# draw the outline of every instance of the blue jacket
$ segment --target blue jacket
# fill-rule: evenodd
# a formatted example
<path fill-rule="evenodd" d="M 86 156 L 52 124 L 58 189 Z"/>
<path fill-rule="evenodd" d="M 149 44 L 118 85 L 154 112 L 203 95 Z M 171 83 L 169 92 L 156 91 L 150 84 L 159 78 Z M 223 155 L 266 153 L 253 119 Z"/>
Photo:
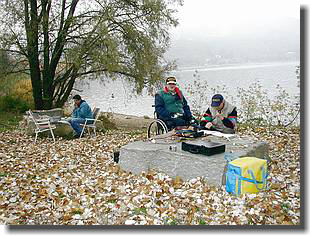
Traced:
<path fill-rule="evenodd" d="M 78 108 L 75 108 L 72 114 L 72 118 L 79 118 L 84 119 L 88 118 L 93 119 L 93 114 L 90 107 L 86 102 L 87 101 L 82 100 Z"/>

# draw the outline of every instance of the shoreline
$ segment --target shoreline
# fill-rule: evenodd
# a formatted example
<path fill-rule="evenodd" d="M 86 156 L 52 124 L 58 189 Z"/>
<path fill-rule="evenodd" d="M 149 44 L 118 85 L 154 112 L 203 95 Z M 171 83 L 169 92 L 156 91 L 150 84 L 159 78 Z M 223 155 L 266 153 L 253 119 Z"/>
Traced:
<path fill-rule="evenodd" d="M 195 66 L 190 66 L 178 67 L 178 69 L 173 71 L 174 73 L 181 72 L 200 71 L 220 70 L 237 69 L 257 68 L 266 67 L 270 67 L 286 65 L 300 65 L 300 62 L 296 61 L 288 61 L 286 62 L 254 62 L 244 63 L 224 64 L 215 64 L 211 65 Z"/>

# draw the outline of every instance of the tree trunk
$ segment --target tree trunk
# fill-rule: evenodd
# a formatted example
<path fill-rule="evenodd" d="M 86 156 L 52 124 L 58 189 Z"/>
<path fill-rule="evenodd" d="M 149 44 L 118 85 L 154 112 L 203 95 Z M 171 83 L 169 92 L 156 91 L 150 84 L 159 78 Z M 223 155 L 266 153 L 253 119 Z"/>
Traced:
<path fill-rule="evenodd" d="M 46 109 L 51 109 L 53 106 L 53 95 L 52 84 L 53 80 L 50 75 L 47 75 L 45 76 L 43 73 L 43 77 L 45 77 L 43 80 L 43 108 Z"/>
<path fill-rule="evenodd" d="M 42 24 L 44 40 L 43 42 L 44 50 L 44 57 L 43 59 L 44 61 L 42 73 L 43 80 L 42 78 L 43 84 L 43 105 L 44 109 L 51 109 L 53 105 L 53 101 L 52 97 L 53 95 L 53 91 L 52 86 L 54 78 L 54 75 L 51 70 L 50 63 L 50 51 L 49 30 L 49 14 L 51 5 L 51 1 L 44 1 L 42 0 Z"/>
<path fill-rule="evenodd" d="M 29 8 L 29 4 L 28 0 L 24 0 L 25 22 L 26 33 L 27 37 L 28 59 L 29 62 L 31 79 L 33 92 L 33 96 L 36 109 L 43 109 L 42 90 L 42 84 L 39 63 L 38 40 L 38 24 L 37 5 L 37 1 L 35 0 L 30 1 L 30 10 Z"/>
<path fill-rule="evenodd" d="M 37 70 L 36 67 L 36 59 L 29 59 L 30 67 L 31 78 L 33 95 L 34 100 L 35 108 L 36 109 L 40 110 L 43 109 L 42 90 L 42 88 L 41 79 L 39 67 Z M 37 60 L 38 62 L 38 57 Z"/>

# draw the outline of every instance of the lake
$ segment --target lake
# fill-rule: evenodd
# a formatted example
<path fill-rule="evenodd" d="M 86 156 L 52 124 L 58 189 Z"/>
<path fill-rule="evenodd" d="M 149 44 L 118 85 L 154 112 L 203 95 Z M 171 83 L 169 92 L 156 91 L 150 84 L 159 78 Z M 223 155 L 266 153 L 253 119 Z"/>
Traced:
<path fill-rule="evenodd" d="M 186 97 L 188 102 L 191 96 L 186 92 L 186 86 L 198 78 L 202 81 L 206 81 L 209 87 L 215 87 L 218 85 L 225 85 L 229 95 L 235 96 L 237 91 L 237 87 L 247 89 L 250 84 L 255 81 L 259 81 L 268 94 L 270 98 L 274 97 L 274 88 L 278 84 L 288 92 L 292 96 L 300 95 L 300 88 L 297 86 L 296 67 L 300 62 L 274 62 L 270 63 L 233 65 L 202 67 L 192 67 L 180 68 L 170 74 L 175 76 Z M 89 84 L 82 84 L 82 82 L 77 82 L 75 88 L 80 90 L 79 94 L 93 107 L 100 107 L 102 111 L 141 116 L 146 115 L 152 117 L 154 110 L 152 106 L 154 103 L 154 97 L 149 95 L 145 89 L 141 96 L 137 96 L 131 91 L 132 86 L 128 81 L 118 80 L 112 81 L 108 79 L 94 80 Z M 207 98 L 210 99 L 210 94 Z"/>

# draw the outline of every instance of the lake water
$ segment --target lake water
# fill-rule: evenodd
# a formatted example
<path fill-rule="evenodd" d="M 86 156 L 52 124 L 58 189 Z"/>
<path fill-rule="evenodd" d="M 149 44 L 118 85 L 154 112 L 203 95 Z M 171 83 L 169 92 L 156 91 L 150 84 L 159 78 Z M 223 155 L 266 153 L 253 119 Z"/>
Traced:
<path fill-rule="evenodd" d="M 172 72 L 171 75 L 175 75 L 189 103 L 189 96 L 186 91 L 187 85 L 191 83 L 197 78 L 208 83 L 208 87 L 215 87 L 218 85 L 225 85 L 229 95 L 236 95 L 237 87 L 248 89 L 248 86 L 255 81 L 259 81 L 270 97 L 274 97 L 274 88 L 278 84 L 288 92 L 292 96 L 300 95 L 297 84 L 296 67 L 300 62 L 279 62 L 277 63 L 249 64 L 237 65 L 204 67 L 195 68 L 197 67 L 182 68 Z M 145 89 L 141 96 L 137 96 L 131 91 L 132 85 L 122 80 L 117 80 L 113 81 L 106 79 L 102 81 L 96 79 L 89 84 L 84 84 L 77 82 L 75 88 L 81 90 L 80 95 L 93 107 L 100 107 L 102 111 L 141 116 L 146 115 L 152 117 L 154 110 L 152 106 L 154 103 L 154 97 L 148 94 Z"/>

